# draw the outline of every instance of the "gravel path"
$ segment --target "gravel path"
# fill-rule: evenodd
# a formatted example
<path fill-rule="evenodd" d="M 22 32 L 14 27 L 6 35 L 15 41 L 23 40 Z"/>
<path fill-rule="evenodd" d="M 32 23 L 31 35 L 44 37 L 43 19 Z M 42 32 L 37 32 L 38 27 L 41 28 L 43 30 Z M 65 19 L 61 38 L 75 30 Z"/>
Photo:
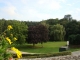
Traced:
<path fill-rule="evenodd" d="M 75 51 L 77 52 L 72 52 L 72 54 L 70 55 L 64 56 L 52 57 L 40 58 L 27 59 L 18 59 L 21 60 L 80 60 L 80 51 Z"/>
<path fill-rule="evenodd" d="M 71 53 L 73 54 L 72 55 L 74 56 L 77 55 L 75 56 L 80 55 L 80 51 L 76 51 Z"/>

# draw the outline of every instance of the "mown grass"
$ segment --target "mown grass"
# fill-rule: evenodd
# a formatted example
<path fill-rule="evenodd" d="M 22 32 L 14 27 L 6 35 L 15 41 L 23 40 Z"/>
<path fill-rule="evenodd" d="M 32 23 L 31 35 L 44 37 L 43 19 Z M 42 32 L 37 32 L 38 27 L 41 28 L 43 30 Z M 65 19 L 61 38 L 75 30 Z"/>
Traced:
<path fill-rule="evenodd" d="M 66 42 L 45 42 L 47 43 L 43 43 L 43 48 L 41 44 L 36 44 L 34 48 L 32 44 L 17 45 L 15 46 L 20 50 L 25 52 L 36 53 L 54 53 L 59 52 L 59 48 L 62 46 L 65 46 L 66 44 Z"/>
<path fill-rule="evenodd" d="M 23 58 L 42 58 L 43 57 L 63 56 L 63 55 L 70 55 L 72 51 L 73 52 L 73 51 L 77 51 L 80 50 L 80 48 L 69 48 L 69 50 L 63 52 L 59 52 L 59 49 L 61 46 L 65 46 L 66 45 L 66 42 L 65 41 L 64 42 L 48 42 L 43 44 L 43 48 L 41 44 L 36 44 L 34 48 L 32 44 L 15 45 L 15 47 L 17 47 L 19 50 L 24 51 L 24 52 L 35 53 L 35 54 L 23 54 L 22 56 L 23 56 Z M 41 53 L 41 54 L 38 54 L 38 53 Z M 37 54 L 36 53 L 37 53 Z"/>
<path fill-rule="evenodd" d="M 80 48 L 69 48 L 68 52 L 69 51 L 73 52 L 76 51 L 80 51 Z"/>

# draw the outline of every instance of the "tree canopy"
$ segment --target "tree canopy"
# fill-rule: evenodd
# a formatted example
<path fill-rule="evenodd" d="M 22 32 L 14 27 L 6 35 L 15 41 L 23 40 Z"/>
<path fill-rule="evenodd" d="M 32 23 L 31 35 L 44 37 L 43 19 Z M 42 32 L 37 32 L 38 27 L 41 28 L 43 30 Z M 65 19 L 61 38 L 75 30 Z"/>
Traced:
<path fill-rule="evenodd" d="M 39 43 L 43 44 L 41 43 L 49 41 L 48 40 L 48 30 L 46 26 L 42 25 L 37 25 L 35 26 L 30 26 L 28 29 L 29 33 L 28 31 L 28 43 L 32 43 L 34 45 L 38 43 Z"/>
<path fill-rule="evenodd" d="M 37 22 L 35 21 L 36 22 L 30 21 L 26 21 L 12 20 L 0 19 L 0 33 L 1 33 L 5 30 L 8 25 L 12 25 L 14 29 L 14 30 L 12 30 L 13 33 L 17 35 L 14 35 L 18 38 L 17 43 L 18 44 L 23 44 L 21 43 L 30 42 L 27 40 L 31 37 L 34 41 L 35 39 L 35 43 L 41 43 L 41 38 L 40 41 L 37 42 L 37 40 L 40 40 L 38 38 L 42 37 L 40 35 L 40 33 L 44 33 L 45 31 L 46 34 L 46 30 L 48 32 L 49 40 L 50 41 L 57 41 L 64 40 L 68 40 L 69 36 L 71 35 L 75 35 L 80 34 L 80 21 L 72 18 L 72 15 L 68 14 L 67 15 L 63 15 L 65 16 L 61 19 L 58 18 L 54 19 L 50 18 L 52 19 L 48 19 Z M 42 25 L 45 26 L 43 29 Z M 31 39 L 30 43 L 32 41 Z M 15 31 L 15 33 L 13 32 Z M 43 30 L 44 32 L 42 32 Z M 37 37 L 34 37 L 35 36 Z"/>
<path fill-rule="evenodd" d="M 0 33 L 1 33 L 5 30 L 8 25 L 11 25 L 14 29 L 10 31 L 14 34 L 16 35 L 14 36 L 16 36 L 18 40 L 17 41 L 16 40 L 17 44 L 21 44 L 25 43 L 26 39 L 27 37 L 28 39 L 28 34 L 27 36 L 28 31 L 28 27 L 24 22 L 15 20 L 2 20 L 4 19 L 0 20 L 0 25 L 1 29 L 0 27 Z"/>
<path fill-rule="evenodd" d="M 60 39 L 60 41 L 63 40 L 64 40 L 65 32 L 65 27 L 64 29 L 63 25 L 57 24 L 52 26 L 51 25 L 51 30 L 50 35 L 52 35 L 54 39 L 52 40 L 55 41 L 59 41 Z"/>

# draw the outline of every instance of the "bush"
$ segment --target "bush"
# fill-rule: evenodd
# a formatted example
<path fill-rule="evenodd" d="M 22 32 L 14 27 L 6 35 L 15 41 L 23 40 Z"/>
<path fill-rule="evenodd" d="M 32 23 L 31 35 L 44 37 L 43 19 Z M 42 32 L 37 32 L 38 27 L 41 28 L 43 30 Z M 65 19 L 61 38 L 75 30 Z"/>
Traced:
<path fill-rule="evenodd" d="M 69 45 L 80 45 L 80 34 L 76 34 L 78 35 L 70 35 L 69 38 Z"/>

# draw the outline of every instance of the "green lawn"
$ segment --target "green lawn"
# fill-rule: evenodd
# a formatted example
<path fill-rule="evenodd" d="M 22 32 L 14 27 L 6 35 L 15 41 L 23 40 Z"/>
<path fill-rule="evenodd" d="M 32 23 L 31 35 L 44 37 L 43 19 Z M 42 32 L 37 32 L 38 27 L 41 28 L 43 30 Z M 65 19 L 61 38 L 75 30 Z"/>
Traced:
<path fill-rule="evenodd" d="M 72 51 L 70 52 L 76 51 L 80 51 L 80 48 L 71 48 L 67 51 Z"/>
<path fill-rule="evenodd" d="M 32 53 L 54 53 L 59 52 L 59 47 L 66 45 L 66 42 L 46 42 L 48 43 L 43 43 L 43 47 L 41 47 L 41 44 L 36 44 L 36 45 L 33 49 L 33 45 L 31 44 L 25 44 L 21 46 L 16 46 L 19 50 Z"/>

